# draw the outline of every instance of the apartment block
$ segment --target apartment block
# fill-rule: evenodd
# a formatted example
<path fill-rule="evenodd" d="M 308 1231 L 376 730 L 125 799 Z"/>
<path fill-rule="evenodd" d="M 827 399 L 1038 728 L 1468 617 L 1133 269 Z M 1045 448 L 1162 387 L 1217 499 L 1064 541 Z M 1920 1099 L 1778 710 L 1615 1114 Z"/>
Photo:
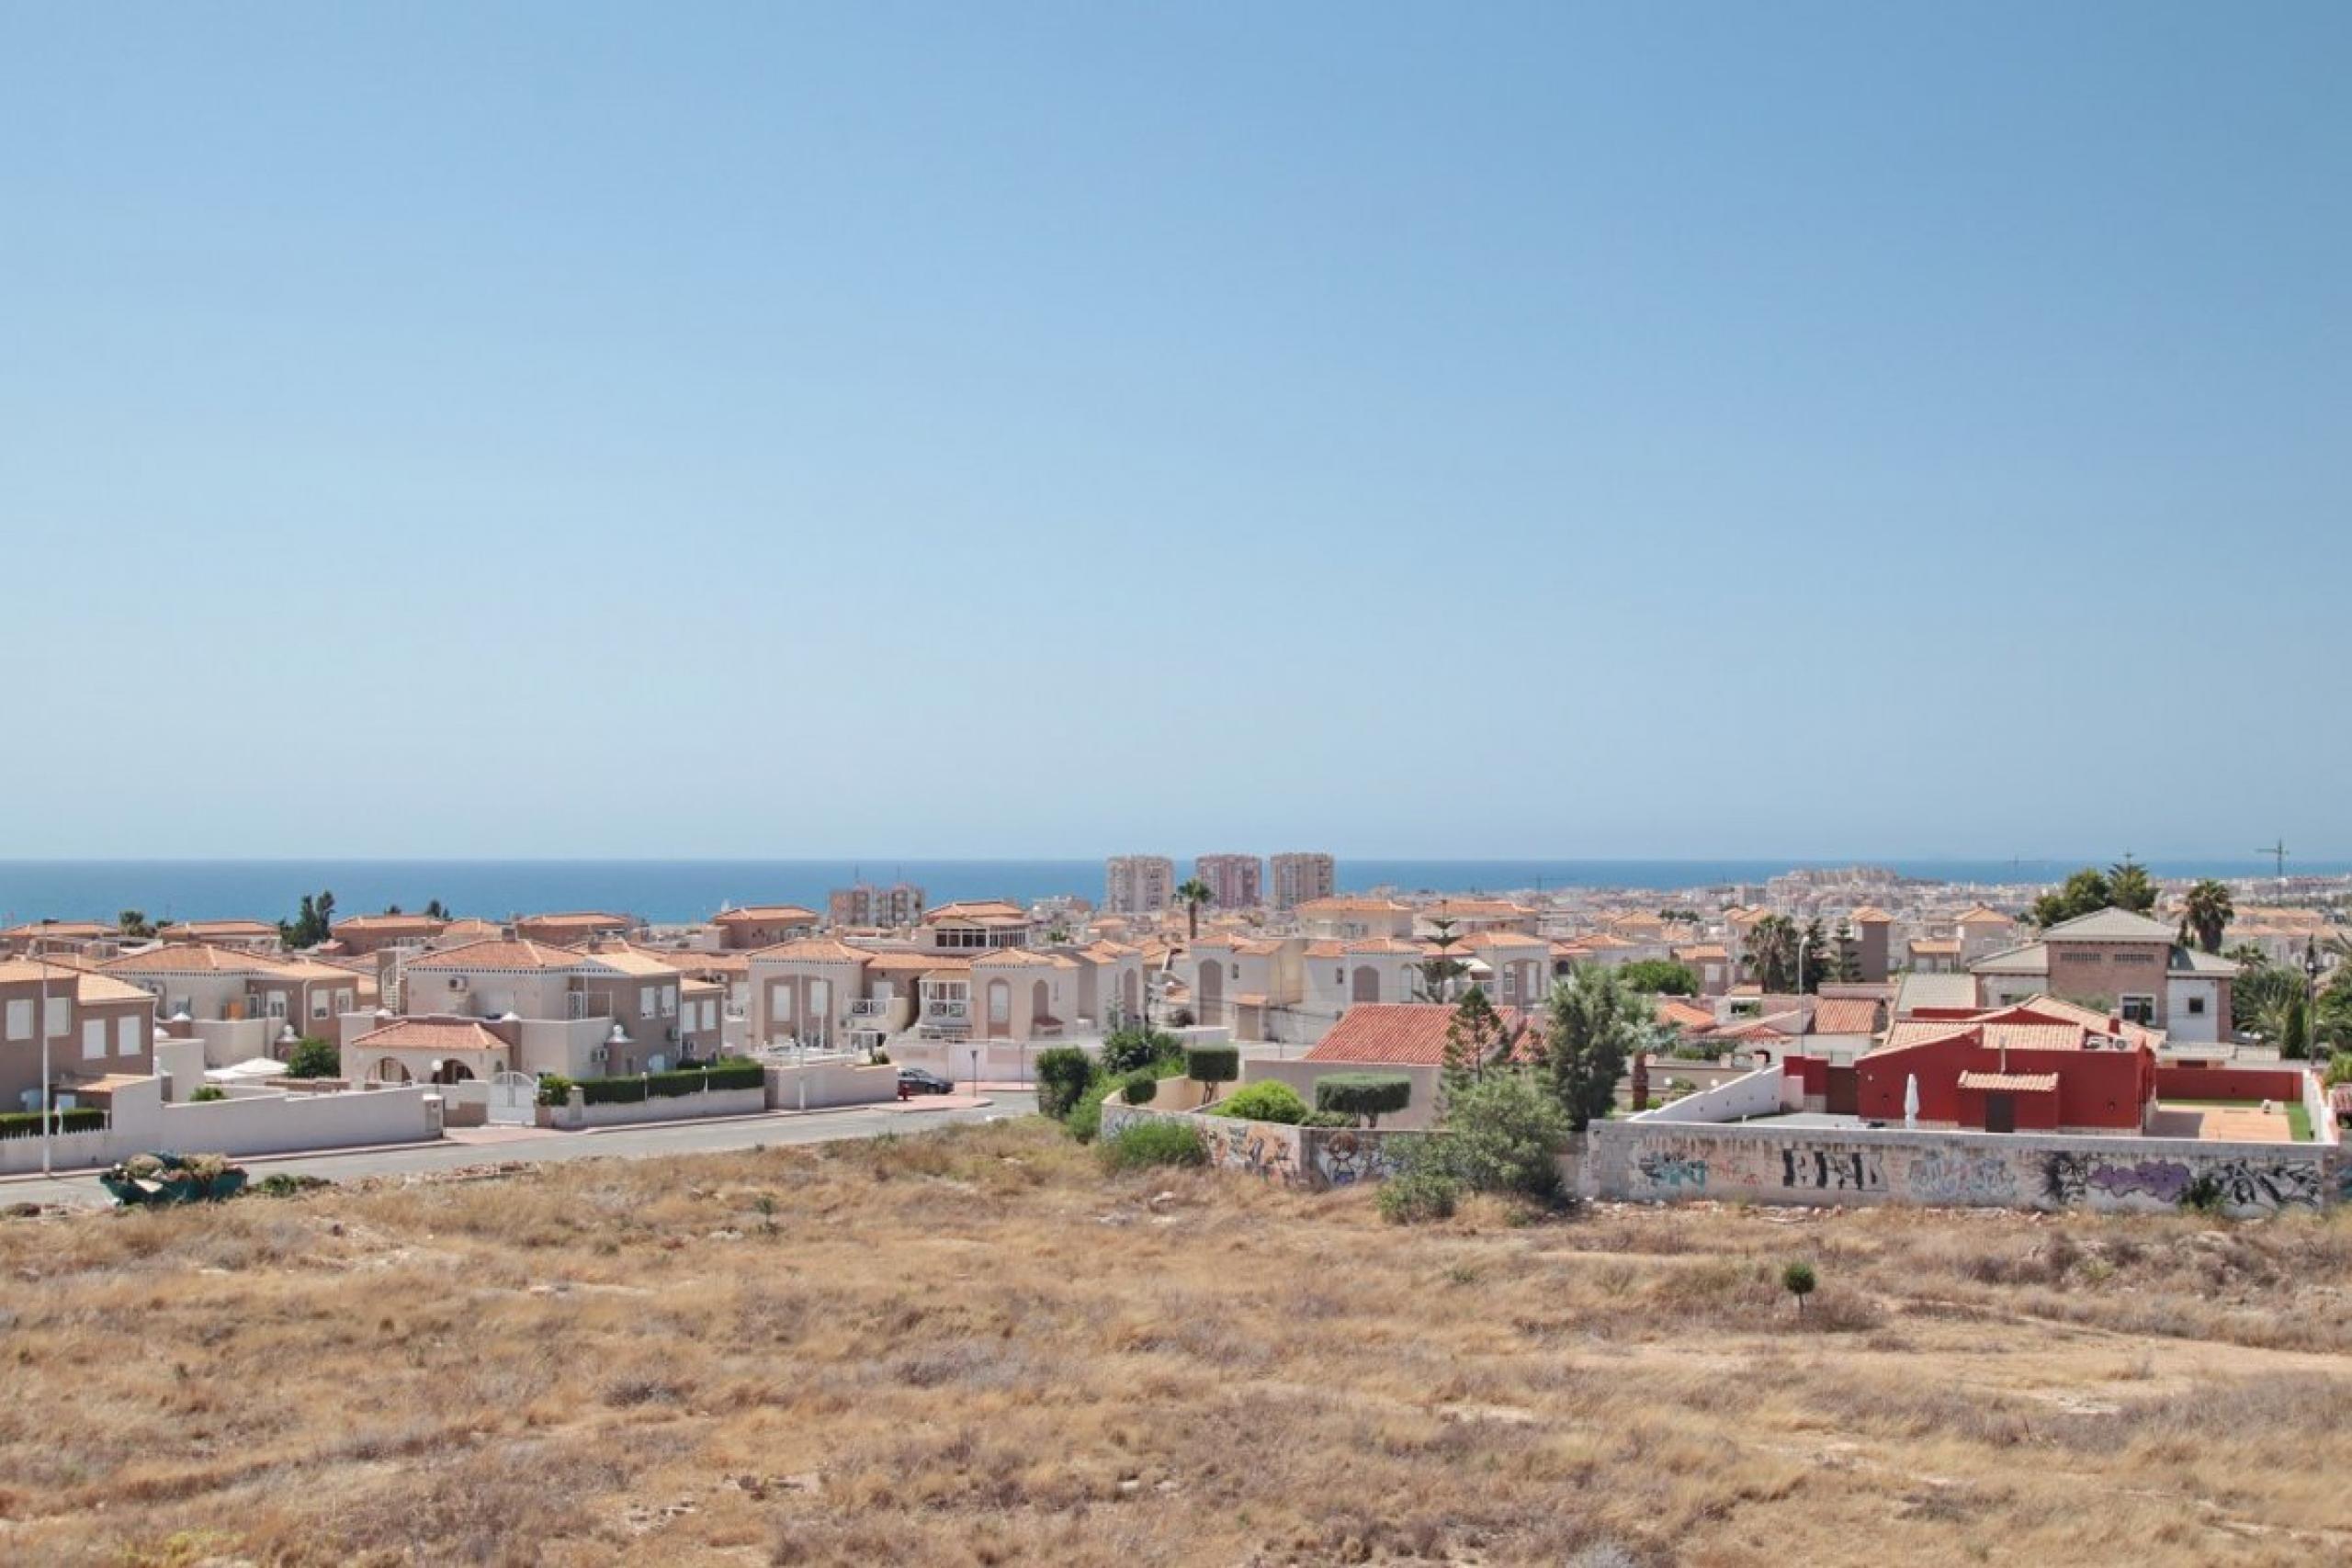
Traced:
<path fill-rule="evenodd" d="M 1172 902 L 1176 878 L 1173 860 L 1163 856 L 1130 855 L 1112 857 L 1106 863 L 1106 896 L 1103 907 L 1107 912 L 1131 915 L 1158 913 L 1168 909 Z"/>
<path fill-rule="evenodd" d="M 922 919 L 925 905 L 925 892 L 920 886 L 900 882 L 887 887 L 864 883 L 829 893 L 829 923 L 835 928 L 900 928 L 913 925 Z"/>
<path fill-rule="evenodd" d="M 1272 908 L 1286 911 L 1311 901 L 1331 898 L 1336 891 L 1336 868 L 1333 856 L 1324 852 L 1286 852 L 1274 855 L 1271 860 L 1269 882 Z"/>
<path fill-rule="evenodd" d="M 1214 908 L 1228 910 L 1254 908 L 1262 903 L 1263 862 L 1254 854 L 1217 853 L 1196 856 L 1193 874 L 1209 887 Z"/>

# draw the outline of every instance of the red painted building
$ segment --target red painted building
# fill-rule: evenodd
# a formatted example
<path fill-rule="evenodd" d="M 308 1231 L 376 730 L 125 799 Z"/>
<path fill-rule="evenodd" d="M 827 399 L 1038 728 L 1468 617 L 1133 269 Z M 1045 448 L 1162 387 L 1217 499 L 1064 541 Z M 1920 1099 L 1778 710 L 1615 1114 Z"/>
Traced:
<path fill-rule="evenodd" d="M 2084 1010 L 2029 1002 L 1962 1020 L 1911 1019 L 1894 1024 L 1884 1042 L 1857 1062 L 1859 1115 L 1900 1125 L 1904 1119 L 1907 1086 L 1917 1078 L 1920 1124 L 1983 1131 L 2141 1131 L 2157 1094 L 2155 1055 L 2144 1032 L 2108 1021 L 2091 1021 Z"/>

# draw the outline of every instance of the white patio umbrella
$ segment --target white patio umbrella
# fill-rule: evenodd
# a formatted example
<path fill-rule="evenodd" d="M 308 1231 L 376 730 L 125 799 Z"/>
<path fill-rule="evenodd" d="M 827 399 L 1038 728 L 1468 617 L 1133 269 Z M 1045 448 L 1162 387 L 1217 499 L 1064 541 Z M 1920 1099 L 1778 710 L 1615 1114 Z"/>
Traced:
<path fill-rule="evenodd" d="M 1916 1129 L 1920 1102 L 1917 1074 L 1907 1074 L 1905 1099 L 1905 1121 L 1906 1129 Z"/>

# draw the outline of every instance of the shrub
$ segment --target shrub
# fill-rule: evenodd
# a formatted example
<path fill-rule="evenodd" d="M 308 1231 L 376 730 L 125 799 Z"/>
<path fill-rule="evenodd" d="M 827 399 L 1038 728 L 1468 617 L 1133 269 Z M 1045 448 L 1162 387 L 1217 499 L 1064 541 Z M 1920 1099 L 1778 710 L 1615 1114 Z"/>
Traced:
<path fill-rule="evenodd" d="M 541 1107 L 560 1107 L 568 1103 L 573 1081 L 564 1076 L 557 1074 L 545 1074 L 539 1077 L 536 1102 Z"/>
<path fill-rule="evenodd" d="M 336 1077 L 340 1073 L 339 1050 L 333 1043 L 315 1038 L 304 1038 L 294 1044 L 286 1060 L 286 1077 L 302 1079 Z"/>
<path fill-rule="evenodd" d="M 1063 1120 L 1064 1128 L 1080 1143 L 1091 1143 L 1099 1134 L 1102 1103 L 1119 1085 L 1108 1077 L 1099 1077 L 1085 1089 Z"/>
<path fill-rule="evenodd" d="M 2338 1051 L 2331 1055 L 2325 1077 L 2326 1084 L 2330 1087 L 2352 1082 L 2352 1052 Z"/>
<path fill-rule="evenodd" d="M 2207 1214 L 2218 1214 L 2223 1212 L 2227 1200 L 2226 1190 L 2220 1179 L 2211 1173 L 2199 1173 L 2187 1183 L 2178 1200 L 2178 1206 L 2186 1211 Z"/>
<path fill-rule="evenodd" d="M 1130 1025 L 1114 1032 L 1105 1038 L 1100 1061 L 1104 1071 L 1114 1076 L 1123 1076 L 1153 1066 L 1163 1061 L 1181 1060 L 1182 1051 L 1172 1035 Z"/>
<path fill-rule="evenodd" d="M 1781 1273 L 1781 1282 L 1784 1288 L 1796 1301 L 1800 1315 L 1804 1313 L 1805 1299 L 1816 1289 L 1817 1281 L 1815 1269 L 1808 1261 L 1792 1261 L 1785 1266 Z"/>
<path fill-rule="evenodd" d="M 1378 1116 L 1405 1110 L 1410 1102 L 1412 1083 L 1405 1075 L 1373 1073 L 1340 1073 L 1318 1078 L 1315 1085 L 1317 1109 L 1351 1117 L 1358 1125 L 1377 1126 Z"/>
<path fill-rule="evenodd" d="M 588 1105 L 642 1102 L 648 1096 L 648 1084 L 642 1077 L 629 1076 L 580 1079 L 574 1085 L 581 1092 L 583 1103 Z"/>
<path fill-rule="evenodd" d="M 1081 1049 L 1067 1045 L 1048 1048 L 1038 1055 L 1034 1065 L 1037 1108 L 1041 1114 L 1057 1121 L 1066 1118 L 1096 1077 L 1096 1067 Z"/>
<path fill-rule="evenodd" d="M 207 1103 L 225 1100 L 228 1097 L 225 1090 L 218 1085 L 206 1084 L 196 1089 L 188 1097 L 189 1103 Z"/>
<path fill-rule="evenodd" d="M 1405 1151 L 1396 1173 L 1381 1185 L 1377 1201 L 1384 1219 L 1396 1224 L 1425 1223 L 1450 1217 L 1455 1211 L 1464 1185 L 1452 1166 L 1451 1153 L 1442 1139 L 1419 1139 Z"/>
<path fill-rule="evenodd" d="M 1561 1187 L 1556 1154 L 1569 1138 L 1568 1118 L 1557 1101 L 1523 1073 L 1494 1073 L 1459 1088 L 1446 1106 L 1443 1143 L 1449 1146 L 1454 1170 L 1466 1184 L 1479 1190 L 1509 1192 L 1547 1201 L 1556 1196 Z"/>
<path fill-rule="evenodd" d="M 334 1185 L 330 1179 L 312 1176 L 279 1172 L 271 1174 L 246 1187 L 243 1195 L 277 1198 L 288 1198 Z"/>
<path fill-rule="evenodd" d="M 78 1107 L 53 1111 L 52 1130 L 60 1134 L 97 1130 L 107 1125 L 107 1111 L 96 1108 Z M 38 1111 L 0 1113 L 0 1139 L 32 1137 L 40 1134 L 41 1117 Z"/>
<path fill-rule="evenodd" d="M 1188 1122 L 1154 1120 L 1127 1125 L 1102 1145 L 1101 1156 L 1107 1169 L 1121 1170 L 1166 1166 L 1197 1166 L 1206 1164 L 1207 1149 L 1199 1129 Z"/>
<path fill-rule="evenodd" d="M 1128 1074 L 1121 1084 L 1120 1092 L 1122 1100 L 1128 1105 L 1146 1105 L 1156 1098 L 1159 1079 L 1148 1070 L 1137 1070 Z"/>
<path fill-rule="evenodd" d="M 1209 1087 L 1209 1099 L 1215 1099 L 1215 1086 L 1234 1081 L 1239 1077 L 1240 1058 L 1238 1046 L 1231 1043 L 1193 1045 L 1185 1050 L 1185 1072 L 1189 1078 Z"/>
<path fill-rule="evenodd" d="M 1243 1087 L 1214 1108 L 1211 1113 L 1222 1116 L 1295 1125 L 1299 1123 L 1310 1113 L 1307 1104 L 1291 1085 L 1278 1080 L 1266 1080 Z"/>

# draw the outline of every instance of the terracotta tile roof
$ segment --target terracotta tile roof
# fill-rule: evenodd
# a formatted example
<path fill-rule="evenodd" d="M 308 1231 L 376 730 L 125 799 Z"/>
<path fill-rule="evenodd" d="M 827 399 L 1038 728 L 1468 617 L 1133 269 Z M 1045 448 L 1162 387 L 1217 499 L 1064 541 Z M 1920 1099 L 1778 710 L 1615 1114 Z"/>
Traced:
<path fill-rule="evenodd" d="M 1824 998 L 1819 1001 L 1814 1012 L 1811 1032 L 1817 1034 L 1873 1034 L 1880 1029 L 1882 1019 L 1880 1004 L 1868 998 Z"/>
<path fill-rule="evenodd" d="M 1883 923 L 1890 922 L 1894 919 L 1888 911 L 1872 905 L 1865 905 L 1849 912 L 1849 919 L 1855 922 Z"/>
<path fill-rule="evenodd" d="M 579 971 L 593 972 L 597 964 L 586 954 L 563 947 L 545 945 L 530 940 L 494 938 L 428 953 L 411 961 L 407 966 L 411 972 L 471 970 L 514 972 Z"/>
<path fill-rule="evenodd" d="M 333 922 L 331 930 L 338 934 L 347 931 L 365 932 L 391 931 L 419 931 L 431 933 L 442 931 L 449 922 L 437 918 L 408 913 L 396 914 L 384 913 L 356 916 Z"/>
<path fill-rule="evenodd" d="M 624 942 L 594 949 L 575 947 L 569 950 L 601 966 L 639 978 L 668 978 L 676 976 L 678 970 L 660 954 Z"/>
<path fill-rule="evenodd" d="M 1489 931 L 1475 933 L 1463 939 L 1455 945 L 1477 951 L 1502 949 L 1520 951 L 1532 947 L 1541 948 L 1549 946 L 1548 938 L 1515 932 Z"/>
<path fill-rule="evenodd" d="M 971 960 L 965 955 L 934 951 L 896 949 L 868 951 L 868 971 L 901 971 L 920 973 L 953 968 L 969 969 Z"/>
<path fill-rule="evenodd" d="M 508 1051 L 508 1043 L 482 1024 L 472 1020 L 401 1019 L 351 1040 L 345 1049 L 364 1047 L 478 1053 Z"/>
<path fill-rule="evenodd" d="M 1455 1009 L 1442 1003 L 1363 1003 L 1349 1008 L 1330 1032 L 1301 1059 L 1315 1062 L 1436 1066 L 1443 1063 L 1447 1030 Z M 1531 1057 L 1540 1036 L 1538 1024 L 1520 1009 L 1499 1009 L 1507 1031 L 1524 1029 L 1514 1054 L 1522 1059 Z"/>
<path fill-rule="evenodd" d="M 975 956 L 971 964 L 974 968 L 1044 967 L 1077 968 L 1075 961 L 1057 954 L 1039 953 L 1019 948 L 1000 948 Z"/>
<path fill-rule="evenodd" d="M 192 942 L 173 942 L 161 946 L 105 960 L 97 967 L 111 974 L 203 974 L 250 975 L 279 973 L 278 962 L 245 950 Z"/>
<path fill-rule="evenodd" d="M 1695 944 L 1673 949 L 1674 956 L 1678 960 L 1702 962 L 1728 961 L 1728 953 L 1724 944 L 1718 942 Z"/>
<path fill-rule="evenodd" d="M 229 919 L 182 922 L 162 926 L 157 932 L 159 936 L 167 940 L 275 939 L 281 933 L 275 924 L 253 919 Z"/>
<path fill-rule="evenodd" d="M 2015 923 L 2014 918 L 1997 911 L 1979 903 L 1957 917 L 1956 923 L 1963 925 L 1994 924 L 2007 926 Z"/>
<path fill-rule="evenodd" d="M 798 906 L 786 904 L 741 907 L 720 912 L 713 917 L 710 923 L 719 925 L 741 923 L 762 924 L 782 922 L 815 924 L 820 918 L 816 912 Z"/>
<path fill-rule="evenodd" d="M 478 918 L 469 917 L 450 922 L 440 934 L 445 939 L 476 939 L 503 936 L 504 928 L 497 923 Z"/>
<path fill-rule="evenodd" d="M 604 911 L 565 911 L 524 916 L 517 919 L 516 924 L 544 931 L 576 931 L 583 933 L 614 929 L 626 929 L 635 923 L 628 917 Z"/>
<path fill-rule="evenodd" d="M 1684 1030 L 1713 1029 L 1716 1020 L 1711 1010 L 1679 998 L 1661 997 L 1657 999 L 1655 1017 L 1659 1023 Z"/>
<path fill-rule="evenodd" d="M 1396 938 L 1367 938 L 1343 943 L 1343 951 L 1350 955 L 1408 955 L 1419 958 L 1432 956 L 1432 950 L 1424 945 Z"/>
<path fill-rule="evenodd" d="M 1803 1032 L 1805 1019 L 1801 1010 L 1759 1017 L 1732 1021 L 1710 1032 L 1709 1038 L 1718 1040 L 1793 1039 Z"/>
<path fill-rule="evenodd" d="M 969 900 L 951 902 L 925 911 L 921 918 L 922 923 L 928 925 L 948 920 L 957 920 L 986 925 L 1029 924 L 1027 913 L 1018 906 L 1001 900 Z"/>
<path fill-rule="evenodd" d="M 794 939 L 759 950 L 752 955 L 757 961 L 786 961 L 839 964 L 866 964 L 875 956 L 867 950 L 854 947 L 832 938 L 810 936 Z"/>
<path fill-rule="evenodd" d="M 1295 906 L 1295 912 L 1302 918 L 1314 919 L 1333 915 L 1374 913 L 1391 915 L 1411 912 L 1411 907 L 1393 899 L 1351 896 L 1343 896 L 1303 901 Z"/>
<path fill-rule="evenodd" d="M 80 1002 L 153 1001 L 151 994 L 141 987 L 94 970 L 47 960 L 0 958 L 0 984 L 48 984 L 53 1000 L 62 998 L 68 990 Z"/>
<path fill-rule="evenodd" d="M 1907 943 L 1908 949 L 1913 954 L 1934 956 L 1957 956 L 1962 948 L 1959 941 L 1951 939 L 1912 939 Z"/>
<path fill-rule="evenodd" d="M 25 940 L 46 937 L 72 940 L 91 940 L 117 934 L 117 927 L 93 921 L 50 920 L 30 922 L 0 931 L 0 939 Z"/>
<path fill-rule="evenodd" d="M 1509 900 L 1470 898 L 1443 900 L 1420 907 L 1420 915 L 1428 919 L 1446 918 L 1480 919 L 1526 918 L 1538 913 L 1535 909 Z"/>
<path fill-rule="evenodd" d="M 1966 1089 L 1993 1092 L 2055 1092 L 2060 1079 L 2056 1073 L 2023 1074 L 1964 1071 L 1958 1076 L 1958 1087 Z"/>

